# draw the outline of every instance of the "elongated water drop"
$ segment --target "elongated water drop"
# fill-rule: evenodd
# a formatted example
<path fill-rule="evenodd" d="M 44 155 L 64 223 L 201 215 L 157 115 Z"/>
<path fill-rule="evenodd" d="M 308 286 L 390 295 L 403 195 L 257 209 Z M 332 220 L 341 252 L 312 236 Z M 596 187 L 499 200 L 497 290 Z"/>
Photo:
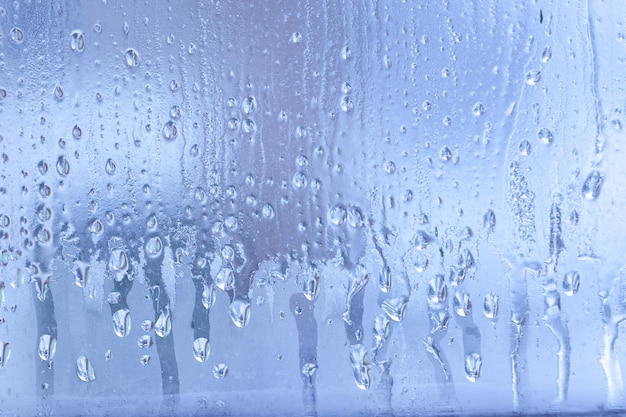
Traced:
<path fill-rule="evenodd" d="M 95 372 L 93 366 L 86 356 L 82 355 L 78 357 L 76 364 L 77 366 L 77 375 L 80 380 L 84 382 L 91 382 L 96 379 Z"/>
<path fill-rule="evenodd" d="M 112 317 L 113 321 L 114 330 L 115 334 L 119 337 L 124 337 L 128 335 L 130 331 L 131 325 L 131 318 L 129 309 L 120 309 L 115 312 Z"/>
<path fill-rule="evenodd" d="M 38 347 L 38 355 L 42 361 L 47 361 L 52 360 L 56 352 L 56 338 L 48 334 L 43 334 L 45 335 L 40 336 Z"/>
<path fill-rule="evenodd" d="M 194 357 L 198 362 L 202 363 L 206 361 L 209 357 L 210 353 L 210 344 L 208 338 L 201 337 L 194 340 L 193 345 L 193 353 Z"/>

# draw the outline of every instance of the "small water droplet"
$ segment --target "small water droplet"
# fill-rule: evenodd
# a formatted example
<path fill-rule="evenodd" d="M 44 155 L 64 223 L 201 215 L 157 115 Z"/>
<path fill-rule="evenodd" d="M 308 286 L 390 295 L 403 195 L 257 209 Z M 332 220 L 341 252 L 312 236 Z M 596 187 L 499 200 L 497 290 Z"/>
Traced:
<path fill-rule="evenodd" d="M 474 104 L 474 105 L 472 108 L 472 112 L 474 116 L 478 117 L 484 115 L 486 111 L 484 106 L 482 103 L 478 102 Z"/>
<path fill-rule="evenodd" d="M 445 161 L 449 161 L 452 157 L 452 153 L 448 147 L 447 146 L 443 146 L 445 147 L 442 147 L 439 153 L 440 158 Z"/>
<path fill-rule="evenodd" d="M 10 358 L 11 354 L 11 350 L 10 345 L 8 342 L 2 341 L 0 339 L 0 368 L 4 367 Z"/>
<path fill-rule="evenodd" d="M 231 303 L 229 307 L 229 311 L 232 322 L 238 327 L 242 327 L 246 326 L 249 322 L 250 318 L 250 308 L 251 306 L 249 300 L 239 299 L 234 299 Z"/>
<path fill-rule="evenodd" d="M 399 297 L 385 300 L 381 306 L 382 310 L 393 320 L 397 322 L 402 321 L 405 315 L 408 301 L 407 297 L 403 295 Z"/>
<path fill-rule="evenodd" d="M 550 144 L 553 142 L 554 138 L 552 133 L 548 128 L 543 128 L 539 130 L 537 135 L 539 140 L 543 143 L 546 144 Z"/>
<path fill-rule="evenodd" d="M 522 156 L 527 156 L 531 154 L 532 148 L 531 144 L 527 139 L 526 141 L 525 139 L 520 142 L 519 147 L 519 151 Z"/>
<path fill-rule="evenodd" d="M 580 285 L 580 275 L 577 271 L 573 270 L 566 273 L 563 279 L 563 283 L 562 283 L 564 294 L 568 296 L 572 296 L 577 293 Z"/>
<path fill-rule="evenodd" d="M 543 63 L 545 63 L 549 62 L 552 56 L 552 51 L 550 46 L 546 46 L 542 53 L 542 55 L 541 59 Z"/>
<path fill-rule="evenodd" d="M 347 212 L 344 206 L 340 205 L 335 205 L 329 210 L 328 219 L 330 223 L 336 226 L 340 226 L 346 223 L 347 216 Z"/>
<path fill-rule="evenodd" d="M 205 282 L 203 282 L 202 303 L 205 309 L 210 309 L 213 305 L 215 301 L 216 296 L 215 292 L 215 288 L 213 284 L 208 284 Z"/>
<path fill-rule="evenodd" d="M 472 382 L 476 382 L 480 378 L 482 366 L 482 359 L 479 353 L 471 353 L 465 356 L 465 374 L 467 379 Z"/>
<path fill-rule="evenodd" d="M 112 317 L 113 323 L 114 333 L 119 337 L 124 337 L 128 335 L 130 331 L 131 327 L 131 317 L 129 309 L 120 309 L 115 312 Z"/>
<path fill-rule="evenodd" d="M 345 112 L 348 112 L 352 110 L 354 106 L 354 105 L 350 97 L 346 96 L 344 96 L 341 100 L 340 105 L 341 109 Z"/>
<path fill-rule="evenodd" d="M 438 273 L 436 276 L 430 279 L 428 286 L 428 292 L 427 296 L 428 302 L 432 307 L 437 306 L 445 303 L 447 299 L 447 285 L 446 287 L 444 276 Z"/>
<path fill-rule="evenodd" d="M 108 363 L 112 358 L 112 353 L 110 349 L 105 352 L 105 359 Z"/>
<path fill-rule="evenodd" d="M 181 117 L 182 113 L 181 107 L 178 105 L 173 105 L 170 109 L 169 114 L 172 119 L 177 119 Z"/>
<path fill-rule="evenodd" d="M 387 314 L 380 314 L 375 318 L 373 332 L 375 346 L 376 345 L 379 349 L 387 339 L 389 335 L 390 331 L 390 322 L 389 318 Z"/>
<path fill-rule="evenodd" d="M 588 175 L 583 184 L 582 189 L 582 196 L 587 200 L 595 200 L 600 193 L 604 178 L 599 171 L 595 170 Z"/>
<path fill-rule="evenodd" d="M 60 85 L 56 85 L 53 92 L 56 100 L 60 101 L 64 99 L 64 92 L 61 86 Z"/>
<path fill-rule="evenodd" d="M 170 311 L 168 306 L 167 306 L 161 310 L 154 326 L 155 333 L 160 337 L 166 337 L 170 334 L 171 330 L 171 316 Z"/>
<path fill-rule="evenodd" d="M 153 329 L 154 325 L 154 323 L 150 320 L 144 320 L 140 325 L 141 329 L 145 332 L 149 332 Z"/>
<path fill-rule="evenodd" d="M 110 176 L 114 175 L 116 170 L 116 165 L 114 161 L 110 158 L 108 159 L 107 160 L 105 166 L 105 172 Z"/>
<path fill-rule="evenodd" d="M 57 161 L 56 168 L 57 172 L 60 176 L 64 177 L 68 175 L 70 171 L 70 166 L 69 162 L 65 157 L 61 156 L 60 156 Z"/>
<path fill-rule="evenodd" d="M 150 365 L 151 361 L 151 356 L 147 354 L 143 354 L 140 359 L 140 363 L 144 366 L 146 366 Z"/>
<path fill-rule="evenodd" d="M 176 125 L 173 121 L 169 120 L 171 121 L 166 122 L 162 130 L 163 137 L 167 140 L 175 140 L 178 134 L 178 129 Z"/>
<path fill-rule="evenodd" d="M 77 364 L 77 375 L 80 380 L 84 382 L 91 382 L 96 379 L 94 370 L 93 366 L 84 354 L 78 357 L 76 364 Z"/>
<path fill-rule="evenodd" d="M 494 211 L 492 209 L 488 209 L 483 216 L 483 230 L 488 231 L 493 231 L 495 227 L 496 223 L 496 219 Z"/>
<path fill-rule="evenodd" d="M 536 85 L 541 79 L 541 72 L 538 70 L 531 70 L 526 73 L 526 74 L 525 78 L 528 85 Z"/>
<path fill-rule="evenodd" d="M 213 368 L 213 374 L 215 378 L 220 379 L 221 379 L 227 376 L 228 372 L 229 369 L 227 365 L 223 363 L 218 363 L 220 364 L 216 364 Z"/>
<path fill-rule="evenodd" d="M 70 47 L 72 51 L 81 52 L 83 52 L 85 45 L 85 41 L 83 32 L 79 30 L 76 30 L 71 33 L 70 38 Z"/>
<path fill-rule="evenodd" d="M 291 42 L 295 44 L 302 42 L 303 38 L 302 34 L 301 33 L 296 31 L 291 36 Z"/>
<path fill-rule="evenodd" d="M 72 132 L 73 137 L 78 140 L 81 139 L 82 135 L 82 130 L 79 125 L 74 125 Z"/>
<path fill-rule="evenodd" d="M 352 55 L 352 51 L 351 50 L 348 46 L 344 46 L 341 51 L 341 57 L 345 60 L 349 59 Z"/>
<path fill-rule="evenodd" d="M 380 275 L 379 276 L 379 284 L 381 292 L 386 293 L 390 291 L 392 283 L 392 277 L 391 270 L 388 265 L 385 265 Z"/>
<path fill-rule="evenodd" d="M 255 111 L 257 106 L 256 98 L 253 96 L 248 96 L 243 100 L 242 105 L 242 109 L 245 114 L 249 114 Z"/>
<path fill-rule="evenodd" d="M 45 334 L 40 336 L 38 348 L 38 355 L 42 361 L 47 361 L 51 360 L 55 356 L 56 350 L 56 339 L 53 335 Z"/>
<path fill-rule="evenodd" d="M 209 358 L 210 352 L 210 344 L 208 339 L 203 337 L 195 339 L 193 343 L 193 353 L 194 357 L 198 362 L 203 363 Z"/>
<path fill-rule="evenodd" d="M 159 257 L 162 253 L 163 249 L 163 244 L 161 238 L 158 236 L 152 236 L 146 241 L 145 248 L 146 257 L 147 256 L 151 258 L 155 258 Z"/>
<path fill-rule="evenodd" d="M 453 307 L 456 314 L 462 317 L 467 317 L 471 312 L 472 306 L 469 294 L 462 290 L 458 290 L 453 299 Z"/>
<path fill-rule="evenodd" d="M 148 335 L 143 335 L 138 339 L 138 343 L 137 341 L 139 347 L 142 348 L 146 349 L 152 346 L 154 342 L 152 336 Z"/>
<path fill-rule="evenodd" d="M 134 49 L 132 48 L 128 48 L 124 53 L 125 61 L 128 67 L 135 67 L 139 65 L 139 56 L 138 52 Z"/>
<path fill-rule="evenodd" d="M 499 297 L 495 292 L 490 292 L 484 296 L 483 309 L 483 313 L 487 319 L 493 319 L 497 318 L 499 311 Z"/>
<path fill-rule="evenodd" d="M 10 29 L 9 34 L 9 38 L 12 42 L 16 44 L 20 44 L 23 42 L 24 38 L 24 33 L 22 29 L 18 27 L 14 27 Z"/>
<path fill-rule="evenodd" d="M 366 390 L 371 386 L 370 366 L 368 359 L 367 351 L 362 344 L 351 345 L 350 359 L 353 370 L 353 374 L 356 384 L 359 389 Z"/>
<path fill-rule="evenodd" d="M 307 271 L 305 278 L 304 278 L 302 286 L 304 295 L 308 300 L 313 301 L 317 298 L 319 290 L 319 282 L 320 278 L 319 273 L 316 268 L 312 268 L 312 270 Z"/>
<path fill-rule="evenodd" d="M 107 302 L 112 305 L 118 304 L 121 300 L 121 295 L 119 292 L 115 291 L 111 292 L 107 295 Z"/>

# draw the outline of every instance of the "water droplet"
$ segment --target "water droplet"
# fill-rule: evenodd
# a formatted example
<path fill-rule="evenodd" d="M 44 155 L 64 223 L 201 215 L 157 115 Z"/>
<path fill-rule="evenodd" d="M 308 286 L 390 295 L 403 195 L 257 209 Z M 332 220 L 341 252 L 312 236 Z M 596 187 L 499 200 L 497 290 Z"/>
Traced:
<path fill-rule="evenodd" d="M 307 179 L 305 174 L 302 172 L 297 172 L 293 177 L 292 182 L 293 186 L 298 189 L 301 189 L 307 186 Z"/>
<path fill-rule="evenodd" d="M 149 332 L 153 329 L 154 325 L 154 323 L 150 320 L 144 320 L 140 325 L 141 329 L 145 332 Z"/>
<path fill-rule="evenodd" d="M 253 96 L 248 96 L 243 100 L 242 105 L 242 109 L 245 114 L 249 114 L 255 111 L 257 106 L 256 98 Z"/>
<path fill-rule="evenodd" d="M 10 345 L 8 342 L 2 341 L 0 339 L 0 368 L 4 367 L 10 358 L 11 354 L 11 350 Z"/>
<path fill-rule="evenodd" d="M 389 174 L 392 174 L 396 172 L 396 166 L 394 162 L 392 161 L 387 161 L 384 166 L 385 171 Z"/>
<path fill-rule="evenodd" d="M 536 85 L 541 79 L 541 72 L 538 70 L 531 70 L 526 73 L 525 79 L 526 77 L 526 83 L 529 85 Z"/>
<path fill-rule="evenodd" d="M 572 296 L 577 293 L 580 285 L 580 275 L 577 271 L 573 270 L 566 273 L 563 279 L 563 283 L 562 283 L 564 294 L 568 296 Z"/>
<path fill-rule="evenodd" d="M 194 144 L 190 149 L 190 156 L 195 157 L 197 157 L 199 154 L 199 148 L 197 144 Z"/>
<path fill-rule="evenodd" d="M 265 204 L 262 210 L 262 214 L 264 218 L 269 219 L 270 219 L 274 218 L 275 214 L 275 212 L 273 206 L 270 204 Z"/>
<path fill-rule="evenodd" d="M 444 276 L 440 274 L 438 274 L 430 280 L 428 286 L 428 292 L 427 297 L 429 305 L 434 307 L 445 303 L 447 299 L 447 285 L 446 287 Z"/>
<path fill-rule="evenodd" d="M 441 148 L 439 155 L 441 159 L 445 161 L 449 161 L 452 157 L 452 153 L 448 147 L 446 146 L 445 146 Z"/>
<path fill-rule="evenodd" d="M 47 361 L 51 360 L 55 356 L 56 350 L 56 339 L 53 335 L 45 334 L 40 336 L 38 348 L 38 355 L 42 361 Z"/>
<path fill-rule="evenodd" d="M 380 314 L 374 319 L 374 324 L 373 333 L 375 346 L 379 349 L 387 339 L 389 335 L 390 331 L 390 322 L 389 318 L 387 314 Z"/>
<path fill-rule="evenodd" d="M 482 366 L 482 360 L 480 354 L 476 353 L 471 353 L 465 356 L 465 374 L 468 380 L 472 382 L 476 382 L 480 378 Z"/>
<path fill-rule="evenodd" d="M 382 272 L 379 276 L 379 284 L 381 292 L 386 293 L 390 291 L 392 283 L 392 277 L 391 270 L 387 264 L 383 268 Z"/>
<path fill-rule="evenodd" d="M 359 228 L 363 226 L 364 222 L 364 217 L 360 208 L 356 206 L 350 206 L 347 211 L 347 223 L 350 227 L 355 228 Z"/>
<path fill-rule="evenodd" d="M 524 139 L 520 142 L 519 147 L 519 151 L 522 156 L 529 156 L 532 150 L 532 147 L 529 141 Z"/>
<path fill-rule="evenodd" d="M 210 352 L 210 344 L 208 339 L 203 337 L 195 339 L 193 343 L 193 353 L 194 357 L 198 362 L 203 363 L 209 358 Z"/>
<path fill-rule="evenodd" d="M 213 305 L 215 301 L 216 296 L 215 292 L 215 288 L 213 284 L 208 284 L 205 282 L 203 282 L 202 303 L 205 309 L 209 310 Z"/>
<path fill-rule="evenodd" d="M 488 231 L 493 231 L 495 227 L 496 223 L 496 219 L 494 211 L 492 209 L 488 209 L 483 216 L 483 230 Z"/>
<path fill-rule="evenodd" d="M 341 51 L 341 57 L 345 60 L 349 59 L 352 55 L 352 51 L 351 50 L 348 46 L 344 46 Z"/>
<path fill-rule="evenodd" d="M 492 291 L 484 296 L 483 308 L 483 312 L 486 318 L 493 319 L 497 318 L 499 310 L 499 296 Z"/>
<path fill-rule="evenodd" d="M 552 132 L 548 129 L 547 128 L 543 128 L 539 130 L 537 135 L 539 140 L 545 144 L 551 144 L 554 140 Z"/>
<path fill-rule="evenodd" d="M 54 96 L 56 100 L 60 101 L 64 99 L 64 92 L 61 86 L 60 85 L 56 85 L 54 88 Z"/>
<path fill-rule="evenodd" d="M 471 312 L 472 306 L 469 294 L 462 290 L 458 290 L 453 299 L 453 307 L 456 314 L 462 317 L 467 317 Z"/>
<path fill-rule="evenodd" d="M 234 273 L 233 269 L 229 267 L 223 267 L 218 273 L 215 278 L 215 285 L 220 289 L 224 291 L 229 291 L 233 289 L 235 280 Z"/>
<path fill-rule="evenodd" d="M 472 111 L 473 115 L 477 117 L 481 116 L 485 114 L 485 109 L 483 104 L 479 102 L 478 102 L 476 103 L 475 103 L 472 109 Z"/>
<path fill-rule="evenodd" d="M 65 157 L 61 156 L 60 156 L 57 161 L 56 168 L 57 172 L 60 176 L 64 177 L 68 175 L 70 171 L 70 166 L 69 162 Z"/>
<path fill-rule="evenodd" d="M 119 337 L 124 337 L 128 335 L 130 331 L 131 327 L 131 318 L 129 309 L 121 309 L 114 312 L 112 318 L 113 322 L 113 326 L 115 334 Z"/>
<path fill-rule="evenodd" d="M 154 326 L 155 333 L 160 337 L 166 337 L 170 334 L 171 330 L 171 316 L 170 311 L 168 306 L 167 306 L 161 310 Z"/>
<path fill-rule="evenodd" d="M 148 335 L 143 335 L 138 339 L 138 343 L 137 341 L 139 347 L 142 348 L 146 349 L 152 346 L 154 342 L 152 336 Z"/>
<path fill-rule="evenodd" d="M 545 63 L 549 62 L 552 56 L 551 46 L 546 46 L 542 53 L 542 55 L 541 59 L 543 63 Z"/>
<path fill-rule="evenodd" d="M 427 267 L 429 263 L 428 257 L 422 252 L 419 252 L 416 256 L 416 258 L 414 264 L 415 270 L 419 273 L 423 273 Z"/>
<path fill-rule="evenodd" d="M 303 38 L 301 33 L 296 31 L 291 36 L 291 42 L 295 44 L 302 42 Z"/>
<path fill-rule="evenodd" d="M 91 382 L 96 379 L 94 370 L 93 366 L 86 356 L 82 355 L 78 357 L 76 364 L 77 364 L 77 375 L 80 380 L 84 382 Z"/>
<path fill-rule="evenodd" d="M 170 110 L 169 114 L 172 119 L 177 119 L 181 117 L 182 113 L 182 111 L 179 105 L 175 105 L 171 107 Z"/>
<path fill-rule="evenodd" d="M 335 205 L 329 210 L 328 217 L 329 222 L 335 226 L 339 226 L 343 225 L 346 221 L 347 216 L 347 212 L 344 206 L 340 205 Z"/>
<path fill-rule="evenodd" d="M 150 365 L 151 361 L 151 356 L 147 354 L 143 354 L 140 359 L 140 363 L 144 366 L 146 366 Z"/>
<path fill-rule="evenodd" d="M 128 48 L 124 53 L 125 61 L 128 67 L 135 67 L 139 65 L 139 56 L 136 50 L 132 48 Z"/>
<path fill-rule="evenodd" d="M 215 378 L 220 379 L 221 379 L 227 376 L 228 372 L 228 367 L 227 365 L 223 363 L 218 363 L 220 364 L 216 364 L 213 368 L 213 374 Z"/>
<path fill-rule="evenodd" d="M 107 302 L 112 305 L 118 304 L 121 300 L 121 295 L 119 292 L 115 291 L 111 292 L 110 292 L 107 297 Z"/>
<path fill-rule="evenodd" d="M 405 315 L 408 301 L 407 297 L 403 295 L 399 297 L 385 300 L 381 306 L 382 310 L 393 320 L 397 322 L 402 321 Z"/>
<path fill-rule="evenodd" d="M 114 249 L 111 253 L 109 260 L 109 269 L 114 275 L 114 279 L 120 283 L 127 275 L 126 273 L 128 269 L 128 259 L 126 254 L 124 250 L 120 249 Z"/>
<path fill-rule="evenodd" d="M 301 371 L 302 375 L 304 375 L 310 381 L 312 381 L 313 377 L 319 367 L 317 365 L 313 363 L 308 362 L 302 366 Z"/>
<path fill-rule="evenodd" d="M 13 27 L 9 32 L 9 38 L 12 42 L 16 44 L 20 44 L 23 42 L 24 38 L 24 33 L 22 29 L 18 27 Z"/>
<path fill-rule="evenodd" d="M 79 30 L 76 30 L 71 33 L 70 38 L 70 47 L 72 51 L 81 52 L 83 52 L 85 45 L 85 41 L 83 32 Z"/>
<path fill-rule="evenodd" d="M 175 140 L 178 134 L 178 129 L 176 125 L 173 121 L 169 120 L 171 121 L 166 122 L 162 130 L 163 137 L 167 140 Z"/>
<path fill-rule="evenodd" d="M 351 350 L 350 359 L 353 370 L 353 374 L 356 384 L 359 389 L 366 390 L 371 386 L 370 365 L 368 359 L 367 351 L 362 344 L 351 345 Z"/>
<path fill-rule="evenodd" d="M 319 282 L 320 278 L 319 273 L 316 268 L 311 268 L 306 274 L 302 284 L 303 292 L 304 295 L 308 300 L 313 301 L 317 298 L 319 290 Z"/>
<path fill-rule="evenodd" d="M 604 179 L 599 171 L 594 170 L 588 175 L 583 184 L 582 189 L 582 196 L 587 200 L 595 200 L 600 193 L 602 185 Z"/>
<path fill-rule="evenodd" d="M 114 175 L 116 170 L 116 165 L 114 161 L 110 158 L 108 159 L 107 160 L 105 166 L 105 172 L 110 176 Z"/>
<path fill-rule="evenodd" d="M 76 125 L 73 126 L 72 133 L 73 137 L 78 140 L 81 139 L 82 135 L 82 130 L 80 126 Z"/>
<path fill-rule="evenodd" d="M 348 112 L 352 110 L 354 106 L 353 102 L 352 101 L 349 96 L 344 96 L 341 100 L 340 105 L 341 109 L 345 112 Z"/>
<path fill-rule="evenodd" d="M 105 359 L 108 363 L 112 358 L 112 353 L 110 349 L 105 352 Z"/>
<path fill-rule="evenodd" d="M 90 265 L 84 262 L 76 261 L 76 268 L 74 273 L 75 277 L 75 284 L 81 288 L 85 288 L 90 281 Z"/>
<path fill-rule="evenodd" d="M 162 253 L 163 249 L 163 244 L 161 238 L 158 236 L 152 236 L 146 241 L 145 248 L 146 257 L 147 256 L 151 258 L 155 258 L 159 257 Z"/>
<path fill-rule="evenodd" d="M 232 321 L 236 326 L 241 328 L 245 326 L 249 323 L 250 317 L 250 308 L 251 306 L 249 300 L 239 299 L 234 299 L 231 303 L 229 309 L 230 316 Z"/>

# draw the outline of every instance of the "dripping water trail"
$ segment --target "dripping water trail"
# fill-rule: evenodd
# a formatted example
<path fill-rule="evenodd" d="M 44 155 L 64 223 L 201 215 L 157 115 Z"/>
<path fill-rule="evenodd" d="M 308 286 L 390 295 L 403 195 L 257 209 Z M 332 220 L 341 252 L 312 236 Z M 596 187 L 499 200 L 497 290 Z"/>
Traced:
<path fill-rule="evenodd" d="M 314 302 L 309 300 L 301 293 L 295 293 L 290 299 L 290 309 L 294 315 L 298 332 L 300 373 L 303 383 L 302 394 L 302 398 L 305 410 L 307 416 L 317 416 L 317 394 L 315 380 L 317 365 L 317 348 L 318 342 L 317 325 L 317 321 L 314 314 Z"/>

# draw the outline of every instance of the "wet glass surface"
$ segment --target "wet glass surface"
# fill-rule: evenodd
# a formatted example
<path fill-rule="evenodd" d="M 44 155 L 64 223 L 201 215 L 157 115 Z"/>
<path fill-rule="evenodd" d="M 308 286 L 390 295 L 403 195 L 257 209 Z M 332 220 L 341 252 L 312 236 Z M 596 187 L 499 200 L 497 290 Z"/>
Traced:
<path fill-rule="evenodd" d="M 626 5 L 616 2 L 426 2 L 196 1 L 0 1 L 0 415 L 352 415 L 605 413 L 626 408 L 622 373 L 626 344 L 620 336 L 626 316 L 625 217 L 623 138 Z"/>

